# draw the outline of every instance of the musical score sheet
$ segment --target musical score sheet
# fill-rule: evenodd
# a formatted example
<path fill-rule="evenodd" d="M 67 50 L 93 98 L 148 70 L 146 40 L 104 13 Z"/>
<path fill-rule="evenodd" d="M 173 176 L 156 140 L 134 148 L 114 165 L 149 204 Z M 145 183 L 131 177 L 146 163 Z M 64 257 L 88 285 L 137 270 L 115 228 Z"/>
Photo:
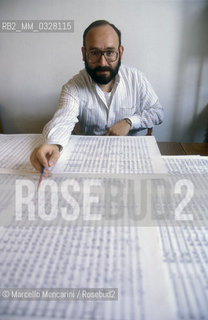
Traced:
<path fill-rule="evenodd" d="M 12 219 L 7 225 L 0 228 L 0 272 L 1 288 L 118 288 L 118 301 L 32 301 L 4 300 L 0 299 L 0 319 L 20 320 L 55 319 L 101 319 L 110 320 L 119 319 L 146 320 L 206 319 L 208 312 L 208 263 L 208 245 L 206 218 L 208 211 L 207 202 L 208 176 L 208 157 L 163 157 L 165 167 L 170 177 L 170 185 L 182 179 L 189 179 L 194 186 L 196 195 L 189 204 L 185 213 L 199 215 L 206 220 L 196 227 L 193 223 L 185 223 L 181 226 L 171 225 L 168 220 L 162 223 L 158 219 L 154 226 L 93 226 L 48 225 L 40 224 L 36 225 L 23 220 L 22 226 Z M 8 156 L 8 162 L 0 155 L 1 166 L 4 170 L 11 169 L 10 174 L 0 175 L 1 183 L 0 201 L 1 215 L 11 210 L 13 205 L 12 196 L 15 192 L 15 183 L 17 179 L 26 179 L 37 184 L 38 178 L 32 170 L 26 155 L 40 142 L 40 136 L 34 136 L 29 138 L 25 135 L 21 139 L 23 154 L 19 153 L 16 162 Z M 139 194 L 129 198 L 124 197 L 126 184 L 139 178 L 136 175 L 125 180 L 124 176 L 99 175 L 95 177 L 93 171 L 87 177 L 87 182 L 94 181 L 101 181 L 99 185 L 109 186 L 110 193 L 115 198 L 116 187 L 121 186 L 124 190 L 119 199 L 118 207 L 114 205 L 113 209 L 119 211 L 125 205 L 132 210 L 133 201 Z M 61 169 L 67 179 L 75 181 L 81 191 L 87 175 L 82 175 L 81 165 L 67 168 L 69 164 L 69 156 L 63 159 L 66 166 Z M 168 212 L 164 205 L 163 198 L 157 196 L 157 179 L 153 179 L 152 183 L 153 197 L 153 207 L 160 213 Z M 75 190 L 73 194 L 81 208 L 83 202 L 83 193 Z M 97 202 L 96 213 L 105 212 L 104 202 Z M 58 184 L 63 180 L 64 175 L 53 174 L 53 180 Z M 46 210 L 50 210 L 51 205 L 49 196 L 46 205 Z M 4 153 L 10 143 L 4 139 Z M 125 175 L 126 166 L 117 163 L 117 167 L 122 167 Z M 92 196 L 96 197 L 96 188 L 93 188 Z M 83 162 L 87 158 L 85 154 L 80 157 Z M 14 136 L 12 144 L 16 141 L 19 150 L 20 146 Z M 30 174 L 24 174 L 25 167 Z M 174 206 L 178 201 L 177 197 L 173 202 Z M 88 164 L 88 168 L 93 168 L 92 164 Z M 71 152 L 76 149 L 71 146 Z M 93 159 L 92 152 L 89 159 Z M 141 167 L 137 167 L 137 174 Z M 16 174 L 11 174 L 13 169 Z M 96 164 L 96 170 L 100 169 Z M 113 170 L 106 166 L 107 170 Z"/>
<path fill-rule="evenodd" d="M 15 170 L 34 171 L 30 162 L 30 155 L 34 148 L 43 143 L 41 134 L 17 134 L 19 135 L 11 134 L 0 134 L 0 144 L 1 148 L 0 159 L 0 168 L 2 173 L 7 172 L 6 169 Z"/>
<path fill-rule="evenodd" d="M 139 174 L 166 173 L 167 171 L 162 159 L 154 136 L 148 137 L 144 136 L 134 137 L 116 137 L 94 136 L 71 136 L 68 144 L 64 149 L 59 160 L 52 170 L 55 173 L 61 173 L 65 172 L 76 173 L 100 173 L 109 174 L 113 173 L 118 174 Z M 0 135 L 0 145 L 2 146 L 0 158 L 0 173 L 12 172 L 11 170 L 34 171 L 29 160 L 30 155 L 34 148 L 43 143 L 41 135 L 25 134 L 19 135 Z"/>
<path fill-rule="evenodd" d="M 144 136 L 134 137 L 125 136 L 127 137 L 99 136 L 71 136 L 71 137 L 67 146 L 64 150 L 58 162 L 53 171 L 54 173 L 63 172 L 89 173 L 122 174 L 139 174 L 165 173 L 167 172 L 155 139 L 153 136 L 149 137 Z"/>

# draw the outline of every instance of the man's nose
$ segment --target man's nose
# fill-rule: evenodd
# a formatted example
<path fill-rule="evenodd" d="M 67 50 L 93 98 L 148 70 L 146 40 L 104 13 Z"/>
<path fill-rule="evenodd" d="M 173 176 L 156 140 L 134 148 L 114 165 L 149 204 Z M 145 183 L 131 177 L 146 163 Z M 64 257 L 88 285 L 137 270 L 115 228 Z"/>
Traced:
<path fill-rule="evenodd" d="M 105 66 L 109 64 L 108 63 L 104 55 L 104 53 L 102 53 L 100 58 L 99 61 L 98 61 L 101 66 Z"/>

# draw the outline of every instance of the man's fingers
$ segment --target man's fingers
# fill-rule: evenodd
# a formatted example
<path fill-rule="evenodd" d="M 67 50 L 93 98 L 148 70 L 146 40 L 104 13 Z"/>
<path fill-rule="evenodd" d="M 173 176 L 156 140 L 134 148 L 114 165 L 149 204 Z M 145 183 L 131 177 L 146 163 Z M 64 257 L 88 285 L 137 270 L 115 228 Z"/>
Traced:
<path fill-rule="evenodd" d="M 37 150 L 37 147 L 32 153 L 30 157 L 30 159 L 31 163 L 36 170 L 41 171 L 42 166 L 38 159 L 37 158 L 36 154 Z"/>
<path fill-rule="evenodd" d="M 52 172 L 46 168 L 44 170 L 43 176 L 46 178 L 52 176 Z"/>
<path fill-rule="evenodd" d="M 36 170 L 41 171 L 43 165 L 43 168 L 44 166 L 46 172 L 48 171 L 47 168 L 50 167 L 56 163 L 60 155 L 60 153 L 58 148 L 56 145 L 52 145 L 44 144 L 34 150 L 31 155 L 30 159 L 32 164 Z"/>
<path fill-rule="evenodd" d="M 111 136 L 123 136 L 127 135 L 130 130 L 131 127 L 129 123 L 127 123 L 124 119 L 118 122 L 108 129 L 108 130 L 106 135 Z"/>
<path fill-rule="evenodd" d="M 48 164 L 50 167 L 54 165 L 55 165 L 55 164 L 59 158 L 60 157 L 60 153 L 58 149 L 58 148 L 54 150 L 48 160 Z"/>
<path fill-rule="evenodd" d="M 42 168 L 43 165 L 46 169 L 49 165 L 48 164 L 48 158 L 49 154 L 48 151 L 42 148 L 38 149 L 37 149 L 36 153 L 36 157 Z"/>
<path fill-rule="evenodd" d="M 116 131 L 112 128 L 109 128 L 109 129 L 106 135 L 109 136 L 117 136 L 118 135 Z"/>

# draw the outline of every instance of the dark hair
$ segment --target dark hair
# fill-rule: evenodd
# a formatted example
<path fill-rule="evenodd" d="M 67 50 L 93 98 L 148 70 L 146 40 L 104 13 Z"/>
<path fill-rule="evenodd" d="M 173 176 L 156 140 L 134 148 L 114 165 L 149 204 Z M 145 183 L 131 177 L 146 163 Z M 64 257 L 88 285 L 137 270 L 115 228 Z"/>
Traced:
<path fill-rule="evenodd" d="M 94 27 L 96 27 L 104 25 L 108 25 L 112 27 L 116 32 L 118 36 L 119 42 L 119 48 L 121 44 L 121 34 L 120 30 L 118 30 L 116 26 L 105 20 L 98 20 L 93 22 L 85 29 L 85 30 L 83 34 L 83 46 L 85 46 L 85 42 L 86 36 L 89 30 L 90 30 Z"/>

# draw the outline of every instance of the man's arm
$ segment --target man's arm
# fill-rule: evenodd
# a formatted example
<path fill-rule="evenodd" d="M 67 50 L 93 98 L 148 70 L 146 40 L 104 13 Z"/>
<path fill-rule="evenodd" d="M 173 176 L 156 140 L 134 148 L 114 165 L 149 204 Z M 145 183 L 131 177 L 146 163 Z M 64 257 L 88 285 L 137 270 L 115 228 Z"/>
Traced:
<path fill-rule="evenodd" d="M 73 129 L 75 125 L 78 121 L 79 109 L 79 100 L 77 90 L 73 84 L 71 80 L 67 84 L 62 87 L 62 89 L 59 101 L 59 106 L 53 117 L 45 126 L 43 130 L 43 134 L 44 140 L 46 144 L 58 144 L 63 147 L 67 145 L 70 136 Z"/>
<path fill-rule="evenodd" d="M 45 168 L 44 172 L 47 173 L 47 168 L 53 166 L 57 161 L 60 155 L 60 151 L 68 142 L 71 133 L 75 125 L 78 120 L 77 118 L 79 110 L 79 103 L 76 97 L 76 89 L 68 83 L 62 87 L 59 103 L 59 107 L 51 120 L 44 126 L 43 133 L 44 143 L 33 151 L 30 158 L 32 164 L 36 170 L 41 171 L 41 165 Z"/>
<path fill-rule="evenodd" d="M 130 130 L 138 131 L 141 130 L 154 127 L 155 125 L 159 125 L 163 120 L 164 116 L 164 111 L 162 107 L 156 94 L 151 85 L 143 73 L 138 70 L 134 68 L 129 68 L 125 67 L 122 71 L 121 77 L 123 77 L 122 81 L 122 85 L 117 88 L 117 101 L 119 104 L 119 108 L 117 103 L 116 108 L 115 106 L 117 122 L 110 127 L 107 132 L 107 135 L 127 135 Z M 124 121 L 125 118 L 129 119 L 130 125 Z M 120 98 L 124 96 L 123 100 Z M 121 118 L 125 115 L 124 119 Z"/>
<path fill-rule="evenodd" d="M 146 104 L 145 103 L 142 107 L 142 112 L 138 113 L 136 113 L 133 115 L 128 117 L 131 121 L 132 122 L 132 126 L 131 128 L 132 130 L 136 130 L 148 128 L 151 128 L 157 125 L 161 124 L 164 118 L 164 110 L 158 100 L 152 105 Z"/>
<path fill-rule="evenodd" d="M 132 115 L 128 117 L 131 120 L 132 124 L 131 130 L 135 130 L 149 128 L 151 128 L 162 123 L 164 116 L 164 110 L 160 103 L 158 98 L 154 90 L 149 82 L 145 76 L 142 72 L 139 72 L 138 77 L 138 87 L 137 89 L 140 96 L 140 105 L 138 105 L 135 114 Z"/>

